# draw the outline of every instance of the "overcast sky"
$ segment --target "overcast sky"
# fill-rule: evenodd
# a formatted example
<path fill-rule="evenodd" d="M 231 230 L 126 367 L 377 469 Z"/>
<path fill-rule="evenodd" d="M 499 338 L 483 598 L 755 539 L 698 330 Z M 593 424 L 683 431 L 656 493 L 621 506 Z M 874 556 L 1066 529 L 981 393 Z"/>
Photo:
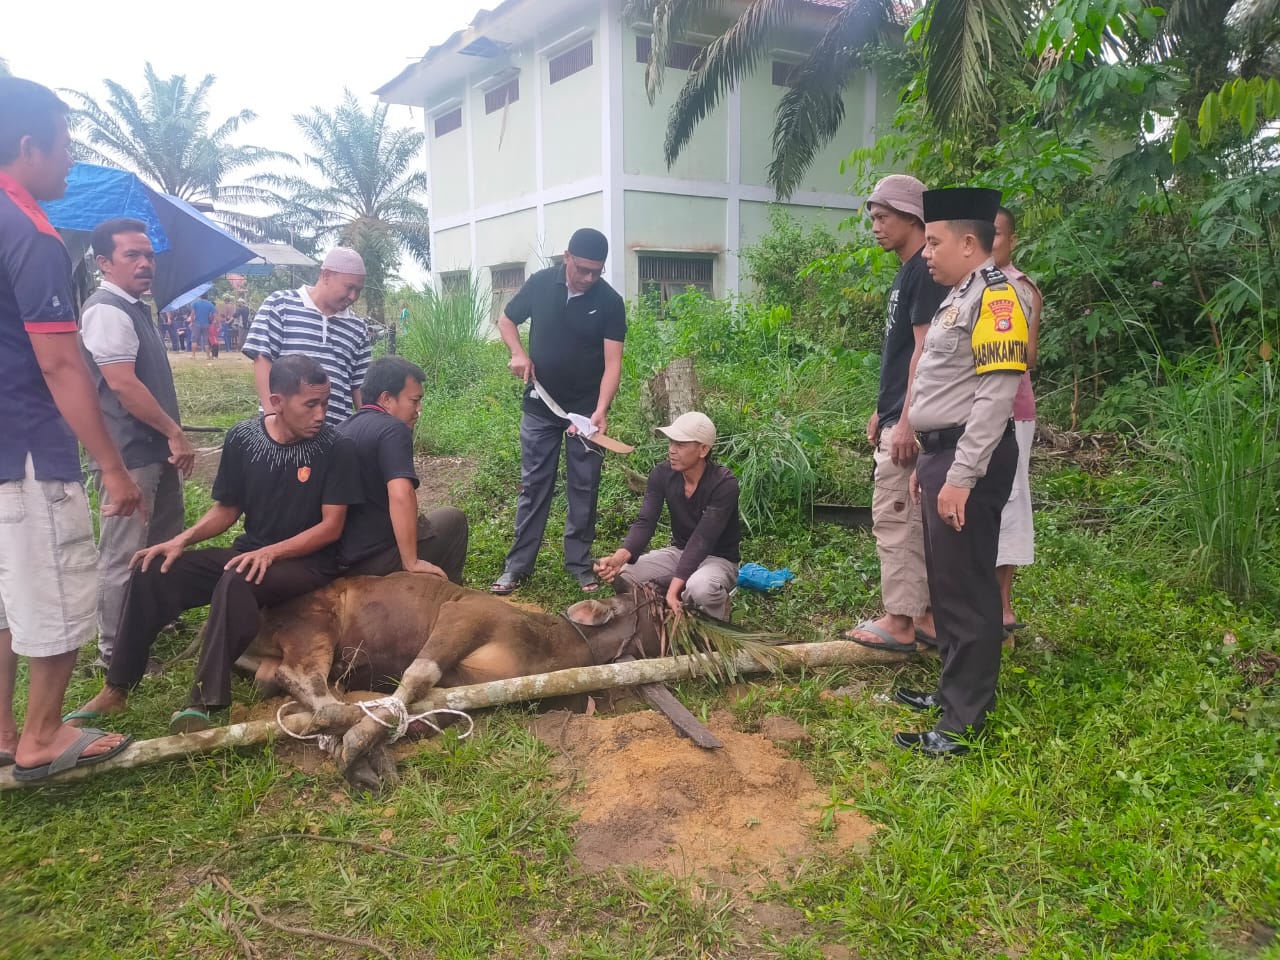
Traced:
<path fill-rule="evenodd" d="M 141 90 L 144 64 L 149 61 L 161 77 L 184 73 L 193 84 L 209 72 L 217 77 L 208 100 L 214 124 L 244 108 L 252 109 L 259 117 L 241 131 L 240 142 L 281 150 L 301 157 L 304 146 L 291 117 L 315 106 L 333 108 L 347 86 L 367 106 L 377 101 L 370 91 L 394 78 L 405 66 L 470 22 L 478 8 L 496 6 L 464 0 L 358 0 L 354 3 L 293 4 L 270 0 L 227 0 L 206 4 L 149 4 L 120 6 L 84 0 L 23 3 L 1 0 L 4 5 L 0 52 L 14 74 L 57 88 L 71 88 L 105 99 L 104 78 L 111 78 L 136 93 Z M 393 105 L 388 118 L 397 124 L 422 128 L 421 111 Z"/>

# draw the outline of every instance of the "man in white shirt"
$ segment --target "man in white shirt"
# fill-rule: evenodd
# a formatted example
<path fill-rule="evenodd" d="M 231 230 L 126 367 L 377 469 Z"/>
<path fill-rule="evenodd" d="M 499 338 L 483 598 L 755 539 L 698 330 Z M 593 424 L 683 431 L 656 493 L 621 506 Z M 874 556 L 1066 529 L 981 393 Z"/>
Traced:
<path fill-rule="evenodd" d="M 176 392 L 165 346 L 147 305 L 140 298 L 151 289 L 156 257 L 142 221 L 121 218 L 106 221 L 93 230 L 91 244 L 104 282 L 84 303 L 81 335 L 108 428 L 131 476 L 143 492 L 145 509 L 128 516 L 109 515 L 101 509 L 111 502 L 95 465 L 94 478 L 99 490 L 100 529 L 98 618 L 100 662 L 104 670 L 110 661 L 134 553 L 178 535 L 184 524 L 182 480 L 190 475 L 196 454 L 180 425 Z"/>

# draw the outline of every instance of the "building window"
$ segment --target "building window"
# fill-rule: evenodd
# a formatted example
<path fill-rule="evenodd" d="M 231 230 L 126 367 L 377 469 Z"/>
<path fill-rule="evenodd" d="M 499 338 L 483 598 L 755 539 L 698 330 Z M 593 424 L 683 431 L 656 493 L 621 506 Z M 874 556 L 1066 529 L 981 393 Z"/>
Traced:
<path fill-rule="evenodd" d="M 487 115 L 502 109 L 506 106 L 519 100 L 519 78 L 515 77 L 510 80 L 490 90 L 485 93 L 485 107 Z"/>
<path fill-rule="evenodd" d="M 496 324 L 509 302 L 522 287 L 525 280 L 525 268 L 523 264 L 508 264 L 491 267 L 490 285 L 492 298 L 491 321 Z"/>
<path fill-rule="evenodd" d="M 434 134 L 437 139 L 453 131 L 462 128 L 462 108 L 459 106 L 453 110 L 438 116 L 434 119 Z"/>
<path fill-rule="evenodd" d="M 794 78 L 799 65 L 782 61 L 774 60 L 772 63 L 772 85 L 789 87 L 794 86 Z"/>
<path fill-rule="evenodd" d="M 713 293 L 713 280 L 714 256 L 649 253 L 638 253 L 638 270 L 640 287 L 642 294 L 657 293 L 663 302 L 681 293 L 691 286 L 709 295 Z"/>
<path fill-rule="evenodd" d="M 593 65 L 593 40 L 589 40 L 549 59 L 549 83 L 554 84 Z"/>
<path fill-rule="evenodd" d="M 666 66 L 670 68 L 687 71 L 692 69 L 694 63 L 706 48 L 700 45 L 685 43 L 675 43 L 670 45 L 668 53 Z M 648 35 L 636 35 L 636 62 L 648 64 L 652 50 L 652 38 Z"/>
<path fill-rule="evenodd" d="M 441 293 L 446 296 L 465 294 L 470 285 L 470 274 L 468 270 L 457 270 L 453 271 L 443 272 L 439 275 Z"/>

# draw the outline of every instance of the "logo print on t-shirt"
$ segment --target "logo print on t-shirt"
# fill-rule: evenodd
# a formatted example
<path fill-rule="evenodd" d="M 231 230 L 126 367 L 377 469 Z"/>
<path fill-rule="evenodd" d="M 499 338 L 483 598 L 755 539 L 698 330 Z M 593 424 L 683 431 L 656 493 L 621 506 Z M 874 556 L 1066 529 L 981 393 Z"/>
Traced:
<path fill-rule="evenodd" d="M 306 483 L 309 479 L 311 475 L 311 468 L 308 466 L 300 466 L 297 471 L 297 478 L 300 483 Z"/>

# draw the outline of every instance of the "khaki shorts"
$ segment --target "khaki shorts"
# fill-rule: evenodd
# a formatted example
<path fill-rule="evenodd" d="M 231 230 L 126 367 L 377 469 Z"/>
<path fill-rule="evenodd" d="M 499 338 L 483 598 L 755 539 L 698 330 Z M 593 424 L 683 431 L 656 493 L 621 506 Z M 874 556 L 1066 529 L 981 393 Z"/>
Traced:
<path fill-rule="evenodd" d="M 33 460 L 27 455 L 25 480 L 0 482 L 0 629 L 11 629 L 13 653 L 30 657 L 50 657 L 73 652 L 92 640 L 96 631 L 97 585 L 97 556 L 90 513 L 82 482 L 42 481 L 35 479 Z"/>

